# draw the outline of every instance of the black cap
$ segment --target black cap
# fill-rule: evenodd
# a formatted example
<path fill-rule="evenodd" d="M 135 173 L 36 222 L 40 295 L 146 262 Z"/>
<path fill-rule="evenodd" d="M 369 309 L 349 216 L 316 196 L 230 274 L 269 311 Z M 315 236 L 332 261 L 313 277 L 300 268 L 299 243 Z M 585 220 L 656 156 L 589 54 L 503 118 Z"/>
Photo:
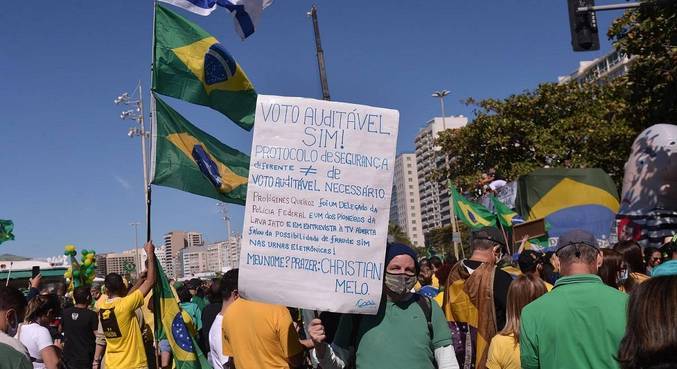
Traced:
<path fill-rule="evenodd" d="M 543 254 L 534 250 L 524 250 L 519 256 L 518 261 L 519 267 L 523 274 L 529 271 L 533 271 L 536 266 L 543 261 Z"/>
<path fill-rule="evenodd" d="M 471 237 L 471 241 L 478 240 L 488 240 L 501 245 L 505 247 L 505 240 L 503 235 L 499 229 L 495 227 L 486 226 L 480 229 L 473 231 Z"/>
<path fill-rule="evenodd" d="M 577 229 L 569 231 L 561 236 L 560 236 L 556 250 L 557 253 L 563 248 L 572 245 L 580 244 L 589 246 L 598 249 L 599 247 L 596 240 L 595 236 L 591 233 L 584 230 Z"/>

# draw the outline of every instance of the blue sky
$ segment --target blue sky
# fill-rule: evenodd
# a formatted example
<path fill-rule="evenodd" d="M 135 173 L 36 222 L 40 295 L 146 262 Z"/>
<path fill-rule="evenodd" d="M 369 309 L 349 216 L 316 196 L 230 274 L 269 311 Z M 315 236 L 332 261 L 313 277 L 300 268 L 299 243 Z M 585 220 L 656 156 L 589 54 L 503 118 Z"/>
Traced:
<path fill-rule="evenodd" d="M 129 222 L 144 221 L 143 185 L 139 139 L 129 139 L 126 134 L 131 122 L 119 120 L 120 108 L 111 102 L 119 93 L 133 89 L 139 79 L 146 89 L 150 83 L 152 4 L 151 0 L 13 2 L 5 3 L 0 16 L 0 72 L 2 84 L 0 91 L 0 154 L 3 162 L 0 178 L 0 219 L 14 219 L 16 240 L 0 245 L 0 252 L 41 257 L 60 254 L 67 243 L 101 252 L 132 248 L 135 236 Z M 429 96 L 434 89 L 448 89 L 453 93 L 447 99 L 447 114 L 472 116 L 472 109 L 459 103 L 464 98 L 506 97 L 575 70 L 579 61 L 595 58 L 611 47 L 602 35 L 602 52 L 574 53 L 570 47 L 566 1 L 463 1 L 457 0 L 414 2 L 376 1 L 324 1 L 318 1 L 320 26 L 332 99 L 398 109 L 401 113 L 398 152 L 412 151 L 414 135 L 430 117 L 439 114 L 439 102 Z M 306 16 L 312 0 L 276 1 L 264 13 L 257 32 L 243 43 L 235 33 L 230 17 L 223 9 L 206 18 L 175 9 L 213 34 L 229 49 L 253 81 L 259 93 L 321 98 L 311 22 Z M 153 187 L 153 238 L 159 243 L 163 234 L 174 229 L 202 231 L 209 242 L 226 238 L 225 226 L 217 214 L 216 201 L 167 188 Z M 252 136 L 212 110 L 167 98 L 170 104 L 192 122 L 233 147 L 248 153 Z M 232 205 L 230 209 L 234 230 L 241 230 L 243 207 Z M 618 12 L 599 13 L 600 29 L 605 30 Z"/>

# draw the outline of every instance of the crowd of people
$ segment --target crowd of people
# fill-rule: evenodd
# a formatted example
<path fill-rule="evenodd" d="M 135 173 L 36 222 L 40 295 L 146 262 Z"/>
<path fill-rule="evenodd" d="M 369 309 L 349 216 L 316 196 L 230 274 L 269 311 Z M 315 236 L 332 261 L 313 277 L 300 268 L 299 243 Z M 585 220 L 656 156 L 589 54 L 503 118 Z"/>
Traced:
<path fill-rule="evenodd" d="M 660 369 L 677 367 L 677 245 L 672 241 L 660 249 L 641 248 L 635 241 L 622 241 L 610 248 L 600 248 L 592 234 L 577 229 L 561 236 L 556 247 L 550 254 L 528 249 L 509 256 L 502 232 L 487 226 L 472 233 L 470 258 L 457 261 L 450 257 L 419 258 L 412 247 L 394 243 L 386 246 L 383 297 L 376 315 L 317 313 L 244 299 L 238 292 L 238 269 L 227 271 L 221 278 L 173 283 L 174 294 L 189 332 L 213 369 L 310 368 L 334 369 L 353 368 L 487 368 L 491 369 L 578 368 Z M 152 291 L 158 279 L 153 244 L 144 246 L 148 257 L 147 269 L 131 287 L 119 273 L 106 275 L 102 289 L 98 286 L 75 288 L 66 298 L 41 292 L 40 277 L 33 278 L 27 295 L 12 287 L 0 287 L 0 368 L 138 369 L 176 367 L 174 345 L 183 345 L 169 334 L 159 337 L 154 331 Z"/>

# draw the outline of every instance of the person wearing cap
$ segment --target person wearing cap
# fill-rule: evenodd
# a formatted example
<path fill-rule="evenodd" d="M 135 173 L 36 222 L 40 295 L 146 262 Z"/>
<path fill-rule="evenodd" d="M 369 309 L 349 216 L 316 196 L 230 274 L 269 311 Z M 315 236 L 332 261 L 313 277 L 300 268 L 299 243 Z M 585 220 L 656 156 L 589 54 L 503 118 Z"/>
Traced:
<path fill-rule="evenodd" d="M 449 329 L 443 313 L 439 306 L 427 298 L 411 292 L 417 280 L 418 265 L 415 252 L 411 247 L 401 244 L 388 244 L 386 252 L 383 295 L 376 315 L 367 315 L 347 314 L 342 316 L 331 346 L 327 343 L 324 327 L 320 319 L 311 320 L 309 333 L 315 347 L 315 354 L 322 369 L 333 369 L 354 368 L 358 369 L 379 368 L 401 368 L 444 369 L 459 368 L 454 353 Z"/>
<path fill-rule="evenodd" d="M 520 356 L 523 369 L 546 369 L 557 368 L 580 369 L 617 369 L 619 365 L 615 358 L 626 327 L 626 308 L 628 300 L 628 295 L 606 285 L 596 273 L 602 262 L 602 256 L 595 238 L 591 233 L 581 230 L 574 230 L 566 233 L 560 237 L 555 254 L 559 261 L 562 277 L 557 280 L 552 291 L 546 294 L 524 307 L 521 318 Z"/>
<path fill-rule="evenodd" d="M 527 275 L 527 276 L 532 275 L 540 279 L 545 283 L 546 289 L 548 292 L 552 290 L 553 286 L 549 283 L 545 281 L 543 276 L 544 270 L 544 254 L 533 250 L 525 250 L 519 255 L 518 262 L 519 268 L 522 274 Z"/>
<path fill-rule="evenodd" d="M 452 267 L 446 282 L 443 303 L 443 310 L 451 328 L 457 358 L 462 362 L 458 363 L 463 367 L 472 365 L 476 368 L 485 368 L 490 340 L 496 335 L 497 331 L 505 326 L 506 318 L 507 294 L 512 278 L 508 273 L 495 266 L 500 259 L 505 248 L 504 235 L 495 227 L 485 227 L 473 232 L 471 240 L 472 254 L 468 260 L 461 260 Z"/>

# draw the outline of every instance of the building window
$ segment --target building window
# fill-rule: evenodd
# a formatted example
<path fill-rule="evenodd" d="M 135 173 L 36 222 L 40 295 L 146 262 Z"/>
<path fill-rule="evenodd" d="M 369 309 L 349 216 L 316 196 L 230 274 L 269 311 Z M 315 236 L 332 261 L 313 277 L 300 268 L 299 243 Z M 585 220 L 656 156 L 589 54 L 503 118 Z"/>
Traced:
<path fill-rule="evenodd" d="M 411 210 L 414 210 L 415 208 L 415 206 L 411 206 Z M 412 212 L 412 214 L 413 214 L 413 213 Z"/>
<path fill-rule="evenodd" d="M 412 178 L 408 178 L 409 183 L 410 182 L 413 182 L 413 179 Z"/>

